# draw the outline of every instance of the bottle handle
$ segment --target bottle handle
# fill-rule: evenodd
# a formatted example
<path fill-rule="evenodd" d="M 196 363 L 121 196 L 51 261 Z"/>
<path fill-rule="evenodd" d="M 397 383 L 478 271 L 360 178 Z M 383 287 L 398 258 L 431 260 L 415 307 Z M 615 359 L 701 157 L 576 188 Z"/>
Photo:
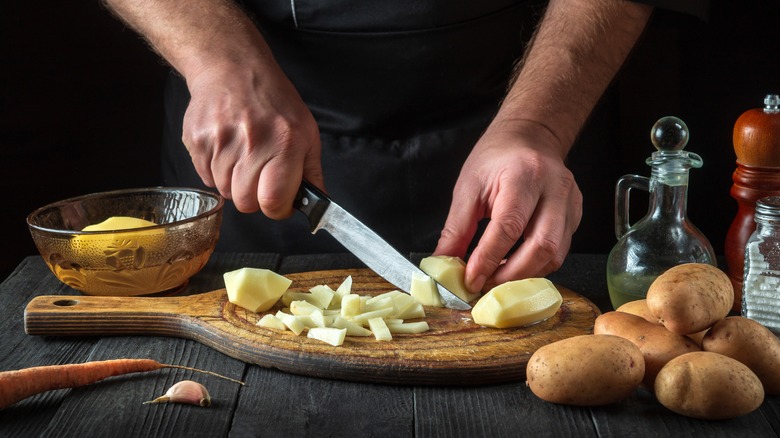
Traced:
<path fill-rule="evenodd" d="M 629 207 L 630 189 L 637 189 L 643 190 L 649 193 L 649 186 L 650 178 L 637 175 L 625 175 L 618 180 L 616 187 L 615 204 L 615 232 L 618 240 L 622 238 L 629 230 L 631 226 L 629 219 Z"/>

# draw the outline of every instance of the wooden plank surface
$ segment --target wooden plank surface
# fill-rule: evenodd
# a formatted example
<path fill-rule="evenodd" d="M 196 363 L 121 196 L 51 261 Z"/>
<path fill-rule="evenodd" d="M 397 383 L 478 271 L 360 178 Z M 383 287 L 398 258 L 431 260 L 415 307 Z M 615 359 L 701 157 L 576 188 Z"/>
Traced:
<path fill-rule="evenodd" d="M 403 386 L 347 382 L 296 375 L 245 364 L 192 341 L 165 337 L 42 337 L 23 334 L 22 311 L 31 298 L 41 293 L 71 295 L 75 291 L 60 285 L 38 257 L 25 258 L 15 272 L 0 284 L 0 371 L 43 364 L 80 362 L 101 358 L 134 357 L 145 354 L 244 377 L 248 385 L 237 388 L 226 382 L 204 381 L 214 393 L 214 409 L 183 405 L 152 406 L 139 404 L 174 381 L 191 375 L 174 371 L 162 371 L 109 379 L 96 385 L 75 390 L 62 390 L 36 396 L 0 412 L 0 437 L 59 436 L 335 436 L 399 436 L 436 437 L 440 436 L 543 437 L 573 436 L 592 437 L 664 437 L 673 436 L 754 437 L 777 436 L 780 413 L 780 397 L 768 397 L 758 411 L 733 420 L 715 421 L 694 420 L 672 413 L 660 406 L 648 392 L 638 391 L 624 401 L 605 407 L 583 408 L 545 403 L 534 396 L 523 382 L 478 386 Z M 358 267 L 350 256 L 289 256 L 217 254 L 206 270 L 193 279 L 185 293 L 200 293 L 221 287 L 221 273 L 243 266 L 269 267 L 285 273 L 317 269 L 337 269 Z M 604 310 L 610 310 L 604 275 L 605 255 L 573 255 L 550 279 L 582 294 Z"/>

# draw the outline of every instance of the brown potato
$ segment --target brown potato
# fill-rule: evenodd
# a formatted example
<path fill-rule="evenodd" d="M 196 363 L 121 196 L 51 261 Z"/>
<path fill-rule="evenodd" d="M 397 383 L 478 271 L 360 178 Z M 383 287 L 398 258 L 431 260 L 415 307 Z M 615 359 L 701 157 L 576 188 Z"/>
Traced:
<path fill-rule="evenodd" d="M 628 313 L 639 316 L 652 323 L 656 324 L 663 325 L 659 318 L 653 315 L 648 308 L 646 299 L 642 299 L 640 300 L 630 301 L 617 308 L 616 311 Z M 702 337 L 706 334 L 707 329 L 706 329 L 696 333 L 685 335 L 691 339 L 701 348 Z"/>
<path fill-rule="evenodd" d="M 652 391 L 656 377 L 663 366 L 673 358 L 689 352 L 700 351 L 699 346 L 688 337 L 670 332 L 664 326 L 650 322 L 639 316 L 623 312 L 614 311 L 602 314 L 595 320 L 594 329 L 594 334 L 604 334 L 620 336 L 630 341 L 641 350 L 645 361 L 645 374 L 641 384 Z"/>
<path fill-rule="evenodd" d="M 639 316 L 652 323 L 660 324 L 660 319 L 651 313 L 648 307 L 646 299 L 641 299 L 627 302 L 617 308 L 616 311 L 628 313 L 634 315 Z"/>
<path fill-rule="evenodd" d="M 639 385 L 644 374 L 645 366 L 641 351 L 632 343 L 618 336 L 606 335 L 580 335 L 540 347 L 530 358 L 526 371 L 526 383 L 534 394 L 545 401 L 562 404 L 585 406 L 603 405 L 619 401 L 629 396 Z"/>
<path fill-rule="evenodd" d="M 733 287 L 727 275 L 715 266 L 702 263 L 689 263 L 676 266 L 659 275 L 649 288 L 647 294 L 647 305 L 653 315 L 659 318 L 667 329 L 675 333 L 686 335 L 695 333 L 707 329 L 719 320 L 725 318 L 731 309 L 734 299 Z"/>
<path fill-rule="evenodd" d="M 661 404 L 676 413 L 699 419 L 725 419 L 737 417 L 752 412 L 762 404 L 764 397 L 764 391 L 760 380 L 747 366 L 736 360 L 720 354 L 706 351 L 683 354 L 673 359 L 660 370 L 655 382 L 655 396 Z"/>
<path fill-rule="evenodd" d="M 707 351 L 716 352 L 740 361 L 753 371 L 761 381 L 767 394 L 775 395 L 780 394 L 780 340 L 768 329 L 756 321 L 740 316 L 730 316 L 716 323 L 708 332 L 703 341 L 703 348 Z"/>

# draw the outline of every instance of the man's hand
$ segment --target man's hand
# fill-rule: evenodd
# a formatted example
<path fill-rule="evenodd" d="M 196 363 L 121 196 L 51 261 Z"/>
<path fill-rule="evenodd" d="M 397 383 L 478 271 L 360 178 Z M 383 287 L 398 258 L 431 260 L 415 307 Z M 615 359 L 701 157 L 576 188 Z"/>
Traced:
<path fill-rule="evenodd" d="M 159 54 L 184 77 L 192 98 L 185 115 L 182 139 L 189 151 L 196 169 L 205 184 L 217 188 L 225 197 L 233 199 L 238 210 L 249 213 L 261 209 L 269 218 L 280 219 L 292 214 L 292 204 L 302 178 L 308 179 L 314 185 L 323 188 L 319 132 L 313 117 L 277 63 L 258 29 L 233 0 L 104 0 L 108 7 L 146 39 Z"/>
<path fill-rule="evenodd" d="M 572 235 L 579 224 L 582 213 L 582 196 L 572 176 L 563 161 L 587 118 L 641 34 L 652 12 L 652 7 L 628 1 L 602 0 L 550 0 L 543 19 L 520 65 L 515 79 L 495 118 L 466 161 L 454 189 L 452 206 L 435 253 L 464 256 L 481 219 L 490 218 L 486 230 L 468 260 L 465 281 L 473 293 L 485 287 L 515 279 L 546 275 L 560 267 L 569 249 Z M 522 239 L 519 249 L 503 263 L 508 251 Z"/>
<path fill-rule="evenodd" d="M 469 244 L 473 239 L 479 221 L 486 217 L 490 219 L 484 233 L 468 261 L 465 285 L 474 292 L 514 279 L 546 275 L 558 269 L 568 252 L 573 234 L 579 224 L 582 213 L 582 196 L 571 173 L 565 166 L 561 157 L 555 151 L 560 149 L 554 136 L 541 125 L 517 123 L 510 129 L 489 129 L 479 141 L 464 165 L 454 190 L 452 205 L 435 253 L 454 255 L 464 258 Z M 510 250 L 523 237 L 523 242 L 508 259 L 504 259 Z"/>
<path fill-rule="evenodd" d="M 261 209 L 266 216 L 275 219 L 285 218 L 292 213 L 292 203 L 302 178 L 306 178 L 316 186 L 323 187 L 319 133 L 315 120 L 295 89 L 278 68 L 258 74 L 241 66 L 200 73 L 187 83 L 192 97 L 184 117 L 183 138 L 198 173 L 206 185 L 217 188 L 222 195 L 233 200 L 238 210 L 249 214 Z"/>

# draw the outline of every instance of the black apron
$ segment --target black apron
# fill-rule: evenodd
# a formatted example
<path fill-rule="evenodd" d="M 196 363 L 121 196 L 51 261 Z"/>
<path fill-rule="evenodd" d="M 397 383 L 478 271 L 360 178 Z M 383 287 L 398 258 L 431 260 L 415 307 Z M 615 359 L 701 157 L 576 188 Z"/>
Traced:
<path fill-rule="evenodd" d="M 322 144 L 322 162 L 326 188 L 333 199 L 403 252 L 431 252 L 435 247 L 450 206 L 452 190 L 464 160 L 495 113 L 507 87 L 512 68 L 532 31 L 533 22 L 544 8 L 510 0 L 310 0 L 246 0 L 244 5 L 254 18 L 279 63 L 313 113 L 320 128 Z M 312 237 L 303 214 L 297 213 L 289 220 L 273 221 L 260 214 L 242 214 L 227 202 L 218 251 L 302 253 L 337 252 L 345 250 L 323 231 Z M 163 159 L 165 185 L 204 187 L 181 140 L 182 120 L 189 98 L 183 79 L 172 74 L 166 89 L 166 117 Z"/>

